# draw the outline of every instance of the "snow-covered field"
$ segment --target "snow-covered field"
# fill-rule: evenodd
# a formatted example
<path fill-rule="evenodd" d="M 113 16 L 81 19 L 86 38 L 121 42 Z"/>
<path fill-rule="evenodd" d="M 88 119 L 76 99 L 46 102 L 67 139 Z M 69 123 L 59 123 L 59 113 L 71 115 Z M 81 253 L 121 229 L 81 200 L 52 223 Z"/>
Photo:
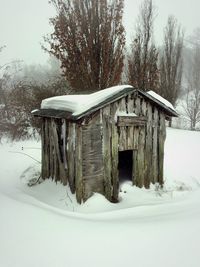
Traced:
<path fill-rule="evenodd" d="M 66 187 L 47 181 L 32 187 L 27 186 L 27 180 L 31 177 L 38 177 L 40 165 L 30 158 L 17 152 L 24 152 L 40 161 L 40 144 L 35 141 L 18 142 L 13 144 L 8 143 L 0 144 L 0 267 L 95 267 L 119 267 L 123 266 L 150 267 L 200 267 L 200 144 L 200 132 L 194 132 L 172 129 L 168 129 L 165 150 L 165 186 L 163 190 L 153 185 L 150 190 L 140 189 L 131 186 L 128 182 L 122 185 L 119 204 L 112 204 L 105 200 L 103 196 L 96 194 L 83 205 L 77 205 L 74 198 Z"/>

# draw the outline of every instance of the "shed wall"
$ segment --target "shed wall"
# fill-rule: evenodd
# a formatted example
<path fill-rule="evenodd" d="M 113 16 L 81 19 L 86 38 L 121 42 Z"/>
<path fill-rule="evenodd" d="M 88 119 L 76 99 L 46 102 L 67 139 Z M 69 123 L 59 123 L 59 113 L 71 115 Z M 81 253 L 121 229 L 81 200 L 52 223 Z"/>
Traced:
<path fill-rule="evenodd" d="M 107 199 L 114 202 L 118 200 L 119 185 L 118 172 L 118 152 L 126 150 L 134 150 L 133 164 L 134 168 L 132 175 L 132 180 L 133 184 L 139 187 L 149 187 L 150 183 L 158 183 L 163 184 L 163 166 L 165 133 L 165 114 L 154 105 L 135 92 L 130 93 L 118 100 L 106 106 L 95 113 L 75 123 L 63 119 L 43 118 L 42 129 L 42 178 L 51 178 L 64 184 L 69 184 L 72 193 L 76 193 L 76 198 L 79 203 L 86 200 L 95 192 L 105 195 Z M 121 124 L 118 124 L 117 115 L 120 111 L 128 114 L 135 113 L 139 118 L 132 124 L 123 123 L 123 118 L 121 118 Z M 140 118 L 146 118 L 146 122 L 144 123 Z"/>
<path fill-rule="evenodd" d="M 165 129 L 165 114 L 143 98 L 135 94 L 130 94 L 125 97 L 110 105 L 102 109 L 101 114 L 102 114 L 103 134 L 103 154 L 104 160 L 105 196 L 112 201 L 117 201 L 119 188 L 118 169 L 118 151 L 130 150 L 134 150 L 133 164 L 134 168 L 132 176 L 132 180 L 133 184 L 139 187 L 144 187 L 149 188 L 150 183 L 158 183 L 163 184 L 163 169 L 164 147 L 164 143 L 166 134 Z M 140 117 L 146 117 L 146 124 L 135 123 L 137 124 L 130 126 L 117 126 L 116 120 L 118 111 L 122 111 L 128 113 L 126 115 L 134 113 Z"/>

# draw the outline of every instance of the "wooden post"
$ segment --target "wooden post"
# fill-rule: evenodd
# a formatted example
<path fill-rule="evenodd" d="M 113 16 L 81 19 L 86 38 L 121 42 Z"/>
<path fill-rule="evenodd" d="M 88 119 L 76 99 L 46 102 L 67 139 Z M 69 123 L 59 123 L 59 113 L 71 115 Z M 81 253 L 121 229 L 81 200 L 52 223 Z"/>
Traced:
<path fill-rule="evenodd" d="M 119 140 L 118 131 L 116 123 L 114 119 L 118 108 L 118 104 L 117 103 L 113 103 L 111 107 L 111 115 L 112 119 L 111 134 L 112 138 L 111 147 L 111 160 L 112 166 L 111 164 L 112 183 L 112 200 L 113 202 L 117 202 L 118 200 L 119 186 L 119 182 L 118 163 L 118 148 Z"/>
<path fill-rule="evenodd" d="M 46 179 L 47 178 L 46 173 L 47 172 L 46 167 L 46 149 L 45 134 L 45 128 L 46 124 L 45 120 L 47 119 L 43 118 L 42 119 L 41 135 L 41 148 L 42 146 L 41 155 L 41 159 L 42 163 L 41 168 L 41 175 L 42 179 Z"/>
<path fill-rule="evenodd" d="M 68 122 L 68 143 L 67 152 L 68 170 L 68 178 L 70 189 L 72 193 L 75 193 L 75 123 Z"/>
<path fill-rule="evenodd" d="M 77 201 L 80 205 L 83 200 L 83 188 L 82 171 L 82 130 L 81 125 L 76 124 L 76 128 L 75 126 L 76 131 L 75 152 L 75 160 L 76 164 L 75 171 L 75 179 L 76 197 Z"/>
<path fill-rule="evenodd" d="M 145 150 L 144 152 L 145 144 L 145 128 L 140 126 L 137 128 L 135 135 L 138 135 L 138 142 L 137 140 L 138 145 L 138 149 L 136 154 L 136 158 L 137 162 L 135 162 L 135 173 L 134 184 L 139 187 L 142 187 L 144 184 L 144 173 L 145 163 L 144 165 L 145 157 Z M 135 102 L 135 110 L 136 114 L 140 116 L 143 115 L 142 112 L 142 100 L 138 96 Z M 138 130 L 138 134 L 137 132 Z"/>
<path fill-rule="evenodd" d="M 131 149 L 130 150 L 134 148 L 133 146 L 134 144 L 134 126 L 132 125 L 133 126 L 129 126 L 127 130 L 127 149 Z M 128 98 L 128 113 L 133 113 L 134 111 L 134 102 L 131 95 L 129 95 Z"/>
<path fill-rule="evenodd" d="M 50 119 L 48 124 L 49 134 L 49 170 L 50 174 L 49 172 L 51 178 L 53 179 L 57 179 L 55 171 L 56 169 L 56 162 L 55 164 L 56 159 L 54 143 L 52 131 L 51 124 L 51 120 L 53 119 Z"/>
<path fill-rule="evenodd" d="M 61 139 L 61 133 L 59 129 L 57 129 L 59 121 L 54 121 L 56 120 L 52 119 L 51 124 L 52 129 L 52 133 L 54 148 L 54 152 L 55 152 L 54 156 L 55 170 L 54 169 L 55 179 L 57 181 L 61 181 L 65 186 L 67 183 L 66 171 L 64 167 L 64 163 L 61 158 L 61 153 L 59 145 L 59 139 Z"/>
<path fill-rule="evenodd" d="M 104 174 L 104 178 L 105 196 L 106 198 L 111 201 L 112 199 L 112 191 L 111 172 L 111 136 L 112 138 L 110 119 L 110 106 L 106 106 L 102 111 L 102 123 L 103 133 L 102 131 L 103 138 L 102 143 L 103 141 L 103 154 Z"/>
<path fill-rule="evenodd" d="M 123 126 L 119 128 L 119 149 L 120 151 L 127 150 L 127 140 L 126 127 L 123 127 Z M 123 99 L 119 100 L 119 111 L 126 112 L 126 105 L 125 98 L 121 98 Z"/>
<path fill-rule="evenodd" d="M 49 178 L 50 176 L 50 159 L 49 155 L 50 151 L 50 143 L 49 139 L 50 139 L 49 131 L 49 127 L 50 119 L 46 118 L 45 117 L 44 139 L 44 161 L 45 177 L 43 178 Z"/>
<path fill-rule="evenodd" d="M 145 134 L 146 134 L 145 154 L 145 158 L 146 158 L 145 162 L 146 166 L 145 171 L 145 184 L 144 184 L 146 188 L 149 188 L 150 184 L 151 181 L 152 183 L 152 105 L 149 103 L 147 103 L 147 116 L 148 120 L 147 121 L 146 130 Z"/>
<path fill-rule="evenodd" d="M 163 172 L 164 154 L 164 144 L 166 136 L 165 118 L 165 115 L 162 113 L 160 113 L 159 120 L 159 129 L 158 146 L 158 181 L 160 185 L 163 185 L 164 181 L 163 180 Z"/>
<path fill-rule="evenodd" d="M 158 154 L 158 130 L 159 132 L 158 124 L 159 116 L 158 111 L 156 107 L 154 107 L 153 117 L 152 128 L 152 179 L 151 181 L 154 185 L 157 181 L 158 183 L 158 159 L 159 161 Z"/>

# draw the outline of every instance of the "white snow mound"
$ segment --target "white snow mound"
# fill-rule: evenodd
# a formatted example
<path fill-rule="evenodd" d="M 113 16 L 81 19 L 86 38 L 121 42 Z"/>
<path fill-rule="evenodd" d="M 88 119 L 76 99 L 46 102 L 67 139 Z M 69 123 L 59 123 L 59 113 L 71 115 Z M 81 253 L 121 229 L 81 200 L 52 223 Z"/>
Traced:
<path fill-rule="evenodd" d="M 91 94 L 85 95 L 70 95 L 58 96 L 45 99 L 42 101 L 41 106 L 42 109 L 50 109 L 63 110 L 71 112 L 75 116 L 79 115 L 83 113 L 89 109 L 95 106 L 109 98 L 113 96 L 127 88 L 133 88 L 132 86 L 128 85 L 121 85 L 117 86 L 114 86 Z"/>

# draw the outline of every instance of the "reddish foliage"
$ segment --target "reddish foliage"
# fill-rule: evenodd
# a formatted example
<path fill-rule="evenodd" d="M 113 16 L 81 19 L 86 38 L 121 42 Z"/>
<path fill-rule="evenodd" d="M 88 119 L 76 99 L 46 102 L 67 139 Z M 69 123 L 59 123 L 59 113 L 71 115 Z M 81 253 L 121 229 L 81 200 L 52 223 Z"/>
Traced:
<path fill-rule="evenodd" d="M 60 60 L 63 74 L 73 89 L 79 91 L 92 91 L 102 89 L 120 83 L 123 68 L 125 39 L 125 32 L 122 24 L 122 20 L 124 4 L 124 0 L 106 1 L 108 0 L 73 0 L 69 1 L 59 0 L 50 0 L 50 3 L 54 5 L 58 15 L 50 20 L 54 28 L 54 32 L 49 36 L 45 38 L 45 41 L 50 44 L 50 49 L 43 48 Z"/>

